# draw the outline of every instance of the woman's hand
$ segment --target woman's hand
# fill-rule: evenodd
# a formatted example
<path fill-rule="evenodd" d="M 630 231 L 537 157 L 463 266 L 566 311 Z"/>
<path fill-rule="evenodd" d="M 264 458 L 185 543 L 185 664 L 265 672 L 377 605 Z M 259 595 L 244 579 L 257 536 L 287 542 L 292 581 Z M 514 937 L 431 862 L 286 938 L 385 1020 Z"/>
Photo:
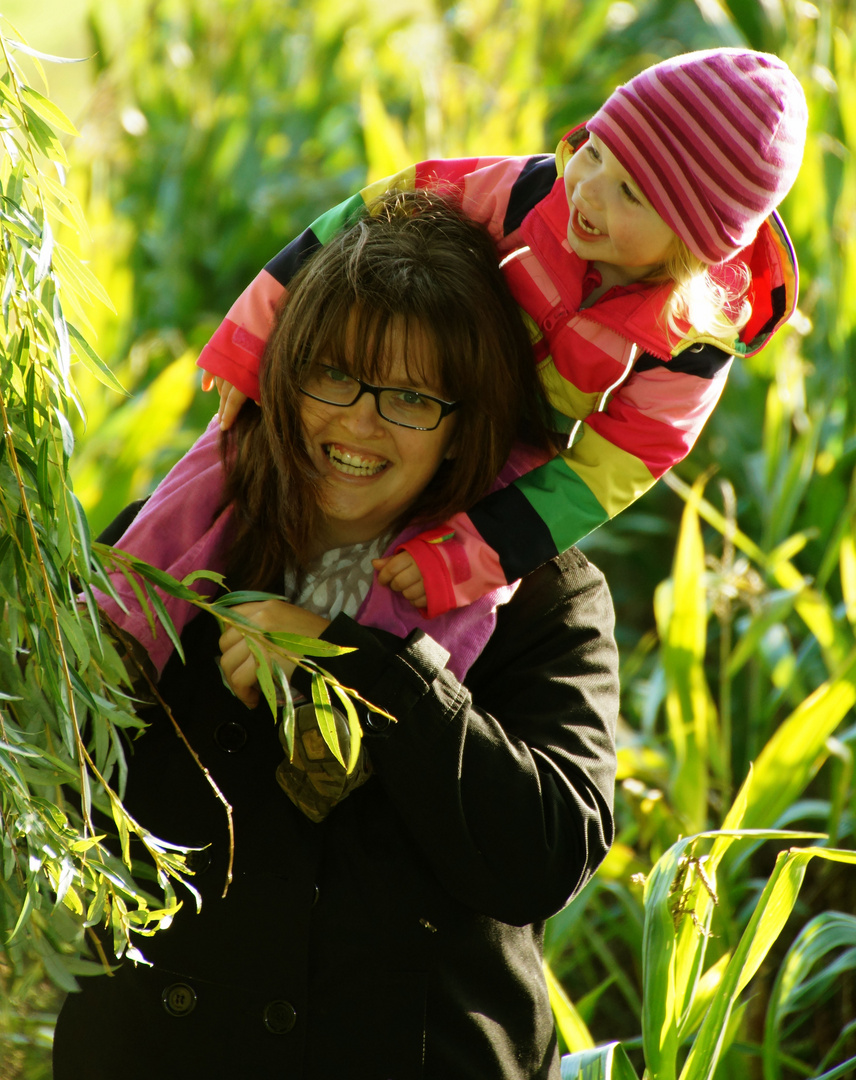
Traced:
<path fill-rule="evenodd" d="M 230 609 L 263 630 L 288 633 L 311 638 L 318 638 L 329 624 L 329 620 L 284 601 L 269 600 L 238 605 Z M 256 708 L 261 696 L 258 683 L 256 658 L 250 650 L 244 633 L 240 628 L 229 626 L 218 640 L 221 651 L 220 666 L 226 681 L 237 697 L 249 708 Z M 269 660 L 276 660 L 289 679 L 294 672 L 295 663 L 288 653 L 259 639 L 259 646 Z"/>

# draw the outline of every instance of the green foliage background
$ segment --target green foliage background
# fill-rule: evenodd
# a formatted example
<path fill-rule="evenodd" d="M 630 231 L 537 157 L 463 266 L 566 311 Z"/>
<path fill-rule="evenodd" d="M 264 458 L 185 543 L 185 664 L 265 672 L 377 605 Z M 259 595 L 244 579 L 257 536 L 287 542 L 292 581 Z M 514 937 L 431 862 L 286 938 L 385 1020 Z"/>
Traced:
<path fill-rule="evenodd" d="M 75 489 L 95 533 L 130 499 L 146 493 L 197 435 L 215 404 L 199 392 L 195 356 L 234 298 L 268 258 L 321 211 L 371 179 L 428 156 L 549 151 L 566 130 L 590 116 L 616 83 L 666 55 L 694 48 L 742 44 L 779 53 L 800 77 L 809 100 L 810 130 L 803 170 L 783 209 L 801 267 L 800 313 L 760 356 L 736 364 L 721 404 L 690 458 L 636 506 L 582 545 L 607 574 L 615 597 L 624 664 L 617 844 L 596 880 L 551 924 L 547 945 L 563 1037 L 570 1050 L 620 1039 L 630 1067 L 666 1078 L 696 1066 L 683 1060 L 729 957 L 738 947 L 766 880 L 797 881 L 775 856 L 787 841 L 698 841 L 689 851 L 718 863 L 717 904 L 708 904 L 696 863 L 670 863 L 678 839 L 729 823 L 732 828 L 809 830 L 827 834 L 830 846 L 852 851 L 856 818 L 853 625 L 856 618 L 853 361 L 856 306 L 856 17 L 852 0 L 819 3 L 698 0 L 463 0 L 459 3 L 401 0 L 379 6 L 364 0 L 150 0 L 123 24 L 94 4 L 76 48 L 91 56 L 73 93 L 80 139 L 63 138 L 72 161 L 69 182 L 84 208 L 91 236 L 58 226 L 59 239 L 89 264 L 114 304 L 87 309 L 99 352 L 131 395 L 122 399 L 86 368 L 73 376 L 87 420 L 71 417 L 77 444 L 69 464 Z M 722 1020 L 723 1046 L 709 1076 L 816 1077 L 854 1053 L 854 868 L 824 858 L 813 861 L 783 933 L 759 932 L 768 950 Z M 39 961 L 6 955 L 0 1023 L 0 1077 L 47 1075 L 44 1054 L 51 1008 Z M 687 1004 L 679 1024 L 653 1020 L 654 1005 L 674 995 L 676 974 L 656 967 L 655 913 L 671 912 L 676 953 L 709 974 L 698 983 L 677 973 Z M 673 1064 L 651 1057 L 652 1033 L 669 1030 Z M 714 933 L 702 951 L 689 909 Z M 675 888 L 658 890 L 667 866 Z M 632 875 L 649 875 L 645 895 Z"/>

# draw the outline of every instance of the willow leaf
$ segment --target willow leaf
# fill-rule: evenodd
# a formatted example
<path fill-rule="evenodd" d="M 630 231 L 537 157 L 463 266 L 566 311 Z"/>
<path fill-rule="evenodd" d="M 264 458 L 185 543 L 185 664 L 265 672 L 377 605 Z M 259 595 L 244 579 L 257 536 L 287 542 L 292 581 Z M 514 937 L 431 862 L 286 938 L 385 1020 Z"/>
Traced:
<path fill-rule="evenodd" d="M 314 673 L 312 678 L 311 689 L 318 727 L 324 741 L 338 762 L 347 769 L 340 743 L 339 734 L 330 700 L 328 687 L 320 673 Z"/>

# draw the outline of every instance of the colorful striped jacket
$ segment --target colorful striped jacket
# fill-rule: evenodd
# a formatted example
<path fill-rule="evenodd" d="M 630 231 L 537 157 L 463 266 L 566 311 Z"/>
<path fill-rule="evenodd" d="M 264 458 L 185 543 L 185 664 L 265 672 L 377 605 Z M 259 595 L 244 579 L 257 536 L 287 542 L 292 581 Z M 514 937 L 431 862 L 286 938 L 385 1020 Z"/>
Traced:
<path fill-rule="evenodd" d="M 664 327 L 661 315 L 670 285 L 640 283 L 611 289 L 588 308 L 581 308 L 586 288 L 592 288 L 589 265 L 570 250 L 566 237 L 569 214 L 563 179 L 564 162 L 587 135 L 580 127 L 564 138 L 556 155 L 426 161 L 372 185 L 325 214 L 275 257 L 240 296 L 198 359 L 200 367 L 227 380 L 248 396 L 258 399 L 258 368 L 277 305 L 299 264 L 385 190 L 430 187 L 445 193 L 491 232 L 509 284 L 529 323 L 541 379 L 556 417 L 557 429 L 573 434 L 571 445 L 556 457 L 439 527 L 406 544 L 424 575 L 429 617 L 468 603 L 489 590 L 519 578 L 573 544 L 635 500 L 690 451 L 721 394 L 733 356 L 757 353 L 792 313 L 796 304 L 797 265 L 787 231 L 776 213 L 765 222 L 756 239 L 738 258 L 750 267 L 752 317 L 737 340 L 726 342 L 689 333 L 677 342 Z"/>

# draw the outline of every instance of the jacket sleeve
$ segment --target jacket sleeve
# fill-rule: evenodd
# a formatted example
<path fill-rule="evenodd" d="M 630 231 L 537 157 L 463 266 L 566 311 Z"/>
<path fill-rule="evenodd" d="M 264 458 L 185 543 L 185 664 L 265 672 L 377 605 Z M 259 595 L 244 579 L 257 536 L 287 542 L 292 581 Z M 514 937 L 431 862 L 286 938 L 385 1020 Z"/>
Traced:
<path fill-rule="evenodd" d="M 723 391 L 732 357 L 710 344 L 695 351 L 686 351 L 667 363 L 643 353 L 637 360 L 630 376 L 600 411 L 594 411 L 581 422 L 577 437 L 569 448 L 500 491 L 490 494 L 467 513 L 462 513 L 405 544 L 431 587 L 428 596 L 430 617 L 468 603 L 496 587 L 519 578 L 570 546 L 629 506 L 690 451 Z M 550 397 L 555 410 L 573 417 L 573 404 Z"/>
<path fill-rule="evenodd" d="M 469 217 L 485 225 L 497 243 L 517 226 L 534 199 L 538 198 L 546 182 L 534 165 L 544 160 L 543 156 L 531 157 L 440 159 L 418 163 L 368 186 L 319 217 L 303 233 L 272 259 L 239 297 L 200 354 L 198 365 L 205 371 L 224 378 L 253 400 L 259 400 L 258 368 L 280 302 L 292 277 L 310 254 L 355 219 L 375 199 L 390 189 L 409 191 L 426 187 L 439 191 L 463 208 Z"/>
<path fill-rule="evenodd" d="M 445 668 L 446 653 L 426 634 L 416 631 L 404 643 L 338 616 L 323 637 L 359 651 L 326 662 L 329 671 L 368 700 L 397 716 L 396 723 L 366 722 L 366 740 L 375 773 L 412 838 L 447 891 L 471 909 L 517 926 L 537 921 L 559 910 L 587 881 L 607 852 L 613 838 L 614 728 L 618 705 L 618 675 L 611 600 L 602 576 L 577 550 L 547 564 L 525 581 L 499 616 L 495 633 L 462 685 Z"/>

